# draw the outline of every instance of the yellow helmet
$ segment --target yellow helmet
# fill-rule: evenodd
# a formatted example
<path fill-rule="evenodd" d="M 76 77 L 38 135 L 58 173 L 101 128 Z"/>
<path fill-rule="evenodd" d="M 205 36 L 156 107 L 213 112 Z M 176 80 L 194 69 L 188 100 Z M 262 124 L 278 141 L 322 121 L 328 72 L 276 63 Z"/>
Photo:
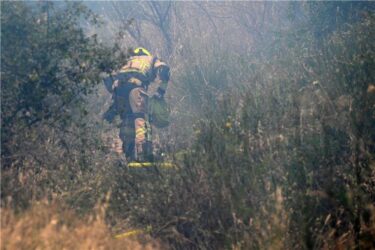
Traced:
<path fill-rule="evenodd" d="M 139 48 L 134 49 L 133 53 L 135 54 L 133 55 L 139 55 L 137 56 L 143 55 L 152 56 L 150 52 L 146 49 L 142 47 L 137 47 Z"/>

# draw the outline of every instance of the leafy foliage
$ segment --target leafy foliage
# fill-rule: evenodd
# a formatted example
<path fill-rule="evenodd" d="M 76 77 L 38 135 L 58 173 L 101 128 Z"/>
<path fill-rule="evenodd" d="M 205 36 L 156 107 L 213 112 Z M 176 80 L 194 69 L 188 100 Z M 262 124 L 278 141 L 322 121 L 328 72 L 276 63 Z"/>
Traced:
<path fill-rule="evenodd" d="M 134 222 L 150 223 L 155 229 L 155 234 L 164 238 L 177 248 L 200 248 L 215 249 L 222 248 L 267 249 L 315 249 L 347 246 L 351 248 L 372 245 L 368 237 L 375 232 L 361 231 L 370 221 L 368 214 L 373 214 L 373 160 L 374 117 L 372 84 L 375 80 L 373 73 L 374 54 L 374 15 L 364 6 L 354 6 L 355 11 L 346 19 L 340 19 L 340 25 L 334 27 L 325 18 L 332 19 L 333 11 L 340 15 L 341 4 L 309 3 L 299 7 L 305 17 L 304 22 L 293 23 L 285 33 L 270 33 L 271 38 L 254 54 L 224 57 L 228 63 L 221 66 L 217 49 L 211 53 L 205 51 L 206 58 L 197 70 L 181 73 L 181 84 L 194 100 L 189 103 L 200 119 L 194 124 L 196 139 L 188 153 L 183 151 L 175 156 L 181 161 L 182 170 L 164 175 L 143 192 L 144 196 L 136 205 L 141 212 L 137 212 Z M 323 37 L 315 33 L 327 24 L 327 32 Z M 228 77 L 230 71 L 230 81 L 225 77 L 215 78 L 222 73 Z M 231 92 L 224 86 L 236 86 Z"/>
<path fill-rule="evenodd" d="M 1 108 L 2 118 L 1 144 L 3 178 L 2 185 L 2 198 L 17 192 L 21 197 L 13 196 L 18 201 L 26 201 L 33 197 L 45 196 L 48 189 L 61 193 L 65 189 L 72 185 L 77 177 L 77 171 L 88 170 L 92 155 L 102 146 L 97 133 L 95 138 L 92 133 L 93 128 L 86 116 L 88 112 L 85 108 L 87 98 L 101 81 L 100 73 L 111 70 L 124 61 L 124 55 L 118 51 L 116 47 L 111 48 L 101 45 L 95 36 L 87 37 L 80 23 L 84 20 L 88 20 L 94 25 L 98 24 L 97 17 L 81 4 L 75 3 L 68 3 L 54 7 L 53 3 L 4 2 L 1 6 L 2 40 L 1 46 L 2 76 Z M 56 176 L 56 169 L 61 169 L 64 174 Z"/>
<path fill-rule="evenodd" d="M 107 224 L 115 231 L 125 230 L 129 225 L 139 228 L 149 228 L 152 236 L 161 239 L 174 249 L 329 249 L 333 248 L 368 249 L 373 248 L 375 210 L 374 205 L 375 77 L 374 16 L 372 3 L 334 2 L 283 3 L 280 16 L 272 12 L 280 3 L 264 3 L 263 16 L 255 16 L 243 25 L 253 32 L 251 49 L 241 47 L 240 54 L 232 46 L 208 36 L 208 41 L 196 39 L 185 30 L 189 46 L 180 47 L 182 60 L 174 65 L 171 103 L 173 120 L 171 128 L 161 142 L 178 165 L 178 169 L 127 169 L 120 158 L 110 152 L 103 141 L 106 136 L 114 136 L 114 131 L 106 134 L 102 131 L 115 129 L 100 122 L 99 96 L 90 94 L 100 80 L 99 72 L 109 72 L 121 63 L 122 55 L 119 51 L 101 46 L 95 36 L 87 37 L 81 26 L 83 19 L 98 20 L 87 9 L 75 4 L 59 9 L 49 4 L 29 5 L 5 2 L 2 6 L 2 79 L 3 83 L 2 96 L 2 158 L 3 162 L 2 197 L 11 196 L 17 207 L 25 207 L 30 200 L 45 197 L 62 200 L 82 213 L 90 212 L 97 201 L 107 197 L 109 204 L 106 214 Z M 274 21 L 267 25 L 264 16 L 269 10 Z M 239 18 L 249 18 L 249 14 L 237 8 Z"/>

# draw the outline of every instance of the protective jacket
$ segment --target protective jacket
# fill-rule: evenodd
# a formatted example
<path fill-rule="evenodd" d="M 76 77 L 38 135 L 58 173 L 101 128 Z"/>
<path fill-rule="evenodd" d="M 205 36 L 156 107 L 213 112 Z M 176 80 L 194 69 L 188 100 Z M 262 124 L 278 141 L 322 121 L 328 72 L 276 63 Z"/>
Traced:
<path fill-rule="evenodd" d="M 152 156 L 151 127 L 149 123 L 148 110 L 148 100 L 147 89 L 150 83 L 154 81 L 158 78 L 161 81 L 157 92 L 160 99 L 164 96 L 169 79 L 169 67 L 163 62 L 156 57 L 145 55 L 139 55 L 130 57 L 127 63 L 122 67 L 118 73 L 104 80 L 106 88 L 112 93 L 113 104 L 105 114 L 104 118 L 111 123 L 116 115 L 120 115 L 122 122 L 120 129 L 120 137 L 123 142 L 123 150 L 126 156 L 132 160 L 152 160 L 147 156 Z"/>
<path fill-rule="evenodd" d="M 161 82 L 157 91 L 159 96 L 163 97 L 167 88 L 168 83 L 170 76 L 170 70 L 167 64 L 156 57 L 143 55 L 141 56 L 133 56 L 128 60 L 127 64 L 122 67 L 118 73 L 103 80 L 108 91 L 113 94 L 113 102 L 111 106 L 104 115 L 104 117 L 107 121 L 112 122 L 115 116 L 118 114 L 123 118 L 128 115 L 130 110 L 126 108 L 130 106 L 128 102 L 129 101 L 128 94 L 133 88 L 140 87 L 144 88 L 147 91 L 149 84 L 158 78 Z"/>

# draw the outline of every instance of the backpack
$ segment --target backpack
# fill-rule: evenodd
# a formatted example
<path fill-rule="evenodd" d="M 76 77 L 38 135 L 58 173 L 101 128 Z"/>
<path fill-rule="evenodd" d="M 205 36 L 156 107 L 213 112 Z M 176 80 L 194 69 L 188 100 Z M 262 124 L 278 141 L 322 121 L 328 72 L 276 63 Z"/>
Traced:
<path fill-rule="evenodd" d="M 164 98 L 160 98 L 156 96 L 152 96 L 148 101 L 148 108 L 149 112 L 150 122 L 156 126 L 156 127 L 161 128 L 167 127 L 169 124 L 169 120 L 170 110 Z"/>

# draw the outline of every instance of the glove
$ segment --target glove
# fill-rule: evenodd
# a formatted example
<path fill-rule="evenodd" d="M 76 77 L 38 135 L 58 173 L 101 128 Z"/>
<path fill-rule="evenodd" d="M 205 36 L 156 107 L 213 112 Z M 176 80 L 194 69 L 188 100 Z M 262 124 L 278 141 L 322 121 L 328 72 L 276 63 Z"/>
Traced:
<path fill-rule="evenodd" d="M 113 93 L 113 91 L 112 87 L 113 81 L 112 77 L 107 77 L 103 79 L 103 84 L 104 82 L 105 87 L 109 93 Z"/>
<path fill-rule="evenodd" d="M 164 81 L 165 82 L 161 82 L 161 83 L 157 90 L 157 95 L 161 98 L 163 98 L 165 94 L 167 88 L 168 82 Z"/>
<path fill-rule="evenodd" d="M 163 90 L 160 86 L 157 90 L 157 91 L 154 96 L 157 98 L 161 99 L 162 98 L 163 98 L 165 94 L 165 90 Z"/>

